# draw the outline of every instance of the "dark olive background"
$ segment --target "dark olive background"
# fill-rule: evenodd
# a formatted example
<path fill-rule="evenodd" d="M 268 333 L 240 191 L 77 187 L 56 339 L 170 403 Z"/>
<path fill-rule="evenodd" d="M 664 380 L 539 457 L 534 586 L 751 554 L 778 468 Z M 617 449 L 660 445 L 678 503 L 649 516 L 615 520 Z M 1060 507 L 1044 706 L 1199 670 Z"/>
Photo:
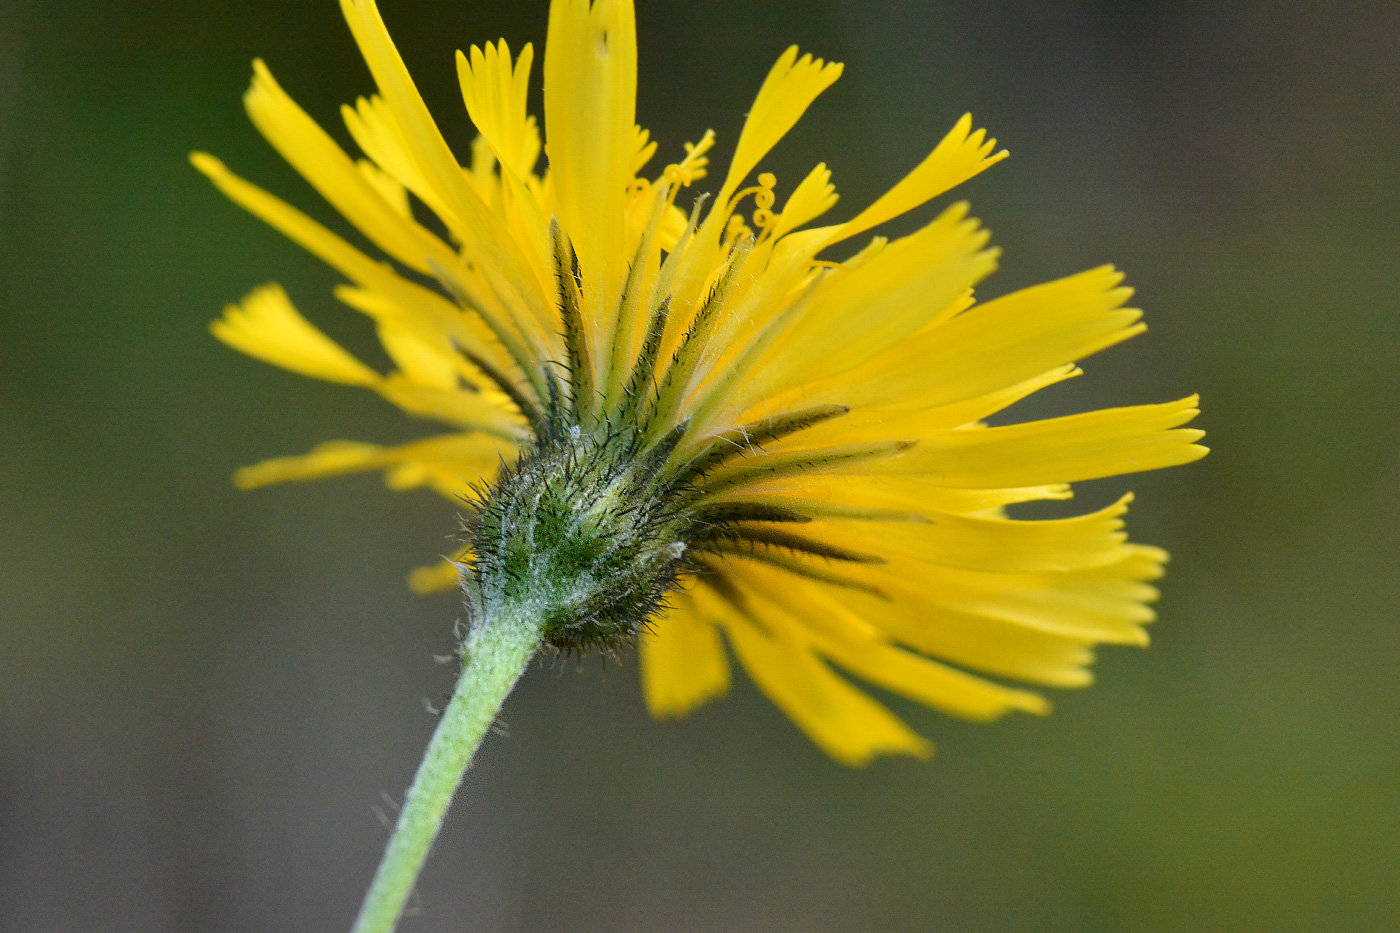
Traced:
<path fill-rule="evenodd" d="M 642 3 L 640 118 L 663 143 L 659 165 L 712 125 L 723 161 L 768 65 L 790 41 L 847 64 L 847 73 L 770 160 L 786 190 L 818 159 L 833 166 L 845 218 L 901 176 L 968 109 L 1014 156 L 963 189 L 1007 253 L 986 295 L 1111 261 L 1127 269 L 1153 329 L 1017 414 L 1163 400 L 1200 390 L 1214 454 L 1190 468 L 1084 486 L 1083 507 L 1135 488 L 1133 532 L 1174 552 L 1151 650 L 1105 649 L 1095 689 L 1059 695 L 1052 717 L 970 727 L 889 698 L 940 750 L 934 762 L 885 761 L 859 772 L 830 763 L 740 676 L 731 696 L 679 724 L 652 724 L 642 710 L 633 657 L 532 670 L 504 711 L 510 738 L 490 738 L 427 868 L 407 931 L 1366 931 L 1390 928 L 1400 911 L 1399 721 L 1400 381 L 1400 56 L 1400 7 L 1389 4 L 1125 4 L 743 3 Z M 222 305 L 268 279 L 283 281 L 306 313 L 372 360 L 370 335 L 329 297 L 334 275 L 216 195 L 184 160 L 200 147 L 329 221 L 330 214 L 246 123 L 239 100 L 255 54 L 340 139 L 337 105 L 372 87 L 333 3 L 5 0 L 0 6 L 0 929 L 7 931 L 333 931 L 347 928 L 386 835 L 376 817 L 405 786 L 433 723 L 422 704 L 448 691 L 453 599 L 409 596 L 403 574 L 445 548 L 453 510 L 427 494 L 391 495 L 372 477 L 238 494 L 227 479 L 235 466 L 339 436 L 393 442 L 423 432 L 372 397 L 288 375 L 226 351 L 205 330 Z M 452 50 L 483 40 L 544 41 L 545 4 L 384 0 L 386 19 L 450 139 L 463 154 L 471 132 L 455 88 Z"/>

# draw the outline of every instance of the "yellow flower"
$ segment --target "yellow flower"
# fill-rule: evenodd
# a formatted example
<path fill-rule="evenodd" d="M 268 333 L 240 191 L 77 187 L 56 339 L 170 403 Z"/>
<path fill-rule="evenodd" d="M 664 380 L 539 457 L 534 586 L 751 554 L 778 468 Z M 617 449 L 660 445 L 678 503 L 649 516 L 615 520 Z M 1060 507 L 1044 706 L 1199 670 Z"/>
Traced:
<path fill-rule="evenodd" d="M 1069 483 L 1197 460 L 1196 398 L 988 428 L 985 419 L 1037 390 L 1080 374 L 1074 362 L 1143 331 L 1120 274 L 1108 266 L 978 303 L 972 289 L 995 269 L 998 253 L 964 203 L 953 204 L 911 236 L 842 247 L 975 175 L 1007 155 L 965 116 L 899 184 L 847 222 L 811 227 L 838 199 L 822 164 L 785 194 L 762 160 L 842 69 L 789 48 L 762 85 L 714 196 L 677 199 L 708 174 L 712 132 L 685 146 L 684 158 L 648 175 L 658 145 L 635 123 L 636 43 L 631 0 L 554 0 L 544 61 L 544 135 L 525 107 L 534 51 L 528 44 L 515 59 L 504 41 L 456 58 L 466 108 L 479 133 L 464 168 L 431 119 L 371 0 L 342 0 L 342 9 L 379 89 L 341 112 L 363 158 L 348 156 L 256 62 L 246 110 L 261 133 L 388 261 L 372 257 L 203 153 L 192 161 L 226 195 L 331 265 L 347 280 L 335 296 L 373 321 L 394 371 L 377 373 L 308 323 L 277 285 L 257 289 L 212 326 L 215 336 L 244 353 L 304 375 L 370 389 L 411 415 L 447 424 L 451 431 L 394 448 L 341 440 L 238 471 L 239 487 L 381 469 L 394 490 L 427 486 L 453 501 L 472 501 L 463 551 L 410 577 L 421 593 L 462 583 L 475 611 L 503 600 L 540 610 L 547 642 L 568 649 L 641 637 L 642 681 L 651 712 L 676 717 L 725 692 L 731 677 L 724 642 L 757 685 L 827 753 L 851 765 L 885 752 L 927 756 L 932 747 L 843 673 L 969 720 L 1048 710 L 1041 694 L 989 678 L 1056 687 L 1087 685 L 1095 644 L 1144 644 L 1165 552 L 1125 540 L 1127 498 L 1083 517 L 1023 522 L 1006 516 L 1011 503 L 1070 498 Z"/>

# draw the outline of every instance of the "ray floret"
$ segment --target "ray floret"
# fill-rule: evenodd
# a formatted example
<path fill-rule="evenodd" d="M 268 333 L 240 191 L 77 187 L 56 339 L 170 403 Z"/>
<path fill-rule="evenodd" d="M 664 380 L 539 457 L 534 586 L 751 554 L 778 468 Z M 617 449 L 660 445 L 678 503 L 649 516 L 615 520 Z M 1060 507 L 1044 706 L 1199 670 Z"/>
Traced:
<path fill-rule="evenodd" d="M 211 326 L 216 337 L 245 354 L 301 375 L 368 389 L 412 416 L 444 423 L 450 432 L 395 446 L 338 440 L 239 470 L 240 488 L 382 470 L 391 489 L 431 488 L 464 512 L 463 541 L 438 564 L 413 571 L 415 591 L 461 587 L 474 618 L 531 616 L 545 643 L 566 652 L 640 644 L 643 698 L 657 718 L 678 717 L 727 691 L 732 658 L 815 743 L 838 760 L 858 766 L 881 754 L 929 755 L 933 747 L 855 683 L 866 682 L 952 715 L 979 721 L 1049 708 L 1033 687 L 1084 687 L 1097 644 L 1144 644 L 1165 552 L 1128 542 L 1123 522 L 1131 496 L 1085 515 L 1027 522 L 1006 511 L 1022 501 L 1068 499 L 1072 482 L 1187 463 L 1202 456 L 1196 397 L 988 427 L 986 420 L 1033 393 L 1080 374 L 1077 362 L 1145 330 L 1120 272 L 1106 265 L 985 301 L 973 294 L 996 269 L 999 253 L 965 202 L 947 204 L 905 237 L 872 236 L 886 221 L 921 208 L 1007 156 L 967 114 L 889 191 L 842 222 L 811 226 L 838 204 L 830 170 L 821 163 L 789 189 L 762 167 L 766 156 L 841 74 L 842 66 L 790 47 L 763 80 L 712 198 L 697 193 L 717 139 L 706 131 L 658 171 L 646 167 L 669 147 L 636 123 L 637 46 L 631 0 L 554 0 L 542 59 L 544 114 L 527 111 L 535 48 L 484 43 L 456 56 L 463 103 L 480 136 L 468 153 L 455 152 L 439 130 L 395 48 L 374 0 L 340 2 L 375 84 L 340 113 L 358 152 L 346 152 L 276 81 L 259 59 L 244 104 L 255 126 L 364 241 L 357 246 L 202 152 L 191 159 L 219 190 L 343 275 L 336 297 L 369 320 L 393 368 L 381 374 L 305 318 L 277 284 L 257 288 Z"/>

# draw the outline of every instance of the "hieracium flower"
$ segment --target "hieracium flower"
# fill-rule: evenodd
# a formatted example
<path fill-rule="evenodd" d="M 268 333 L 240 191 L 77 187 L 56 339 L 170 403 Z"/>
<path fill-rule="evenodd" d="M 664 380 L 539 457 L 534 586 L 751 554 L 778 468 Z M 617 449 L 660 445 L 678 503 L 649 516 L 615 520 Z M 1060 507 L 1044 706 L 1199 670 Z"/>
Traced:
<path fill-rule="evenodd" d="M 1000 161 L 1006 154 L 965 116 L 899 184 L 845 222 L 812 226 L 838 202 L 828 168 L 819 164 L 787 191 L 762 160 L 842 70 L 791 47 L 768 72 L 713 196 L 691 194 L 708 173 L 714 134 L 705 132 L 673 164 L 648 172 L 659 145 L 635 122 L 636 46 L 631 0 L 554 0 L 544 60 L 544 135 L 526 105 L 534 51 L 488 44 L 456 59 L 465 106 L 478 132 L 465 167 L 431 119 L 371 0 L 340 3 L 379 90 L 341 113 L 362 158 L 351 157 L 256 63 L 245 106 L 265 138 L 389 261 L 374 258 L 203 153 L 193 161 L 227 196 L 318 256 L 347 278 L 335 297 L 372 320 L 394 369 L 383 375 L 356 359 L 302 317 L 278 285 L 257 289 L 213 325 L 215 336 L 244 353 L 308 376 L 370 389 L 411 415 L 447 424 L 449 431 L 396 447 L 340 440 L 239 471 L 240 487 L 382 469 L 391 489 L 433 488 L 465 513 L 461 550 L 409 577 L 419 592 L 461 586 L 472 619 L 459 702 L 483 729 L 528 659 L 542 645 L 568 651 L 639 643 L 645 702 L 657 717 L 679 716 L 726 691 L 731 675 L 725 644 L 753 681 L 826 753 L 854 765 L 886 752 L 926 756 L 931 746 L 850 679 L 866 681 L 964 719 L 990 720 L 1011 711 L 1045 713 L 1047 700 L 1021 685 L 1083 686 L 1097 643 L 1143 644 L 1165 552 L 1125 540 L 1127 498 L 1084 516 L 1034 522 L 1007 517 L 1009 504 L 1070 497 L 1070 482 L 1185 463 L 1201 456 L 1194 398 L 988 428 L 984 420 L 1036 391 L 1080 374 L 1075 362 L 1144 330 L 1119 272 L 1105 266 L 980 303 L 972 290 L 995 269 L 998 253 L 964 202 L 948 206 L 914 234 L 890 240 L 870 233 Z"/>

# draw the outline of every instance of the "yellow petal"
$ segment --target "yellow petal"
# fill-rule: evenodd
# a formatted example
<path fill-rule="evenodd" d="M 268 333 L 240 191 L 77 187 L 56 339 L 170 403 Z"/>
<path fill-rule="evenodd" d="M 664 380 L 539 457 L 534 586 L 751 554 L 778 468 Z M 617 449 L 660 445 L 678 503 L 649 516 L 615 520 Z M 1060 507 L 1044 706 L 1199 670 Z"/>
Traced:
<path fill-rule="evenodd" d="M 904 513 L 854 512 L 804 523 L 800 537 L 835 552 L 850 552 L 903 563 L 917 562 L 911 571 L 921 573 L 920 564 L 990 573 L 1040 573 L 1090 569 L 1120 562 L 1131 554 L 1121 518 L 1131 497 L 1127 495 L 1112 506 L 1091 514 L 1065 519 L 1030 521 L 988 516 L 957 515 L 928 511 L 928 518 Z M 787 506 L 805 515 L 798 500 L 760 499 L 756 502 L 781 508 Z"/>
<path fill-rule="evenodd" d="M 899 555 L 944 566 L 992 572 L 1040 572 L 1074 570 L 1106 565 L 1123 559 L 1128 554 L 1122 519 L 1132 495 L 1127 495 L 1103 510 L 1072 518 L 1034 521 L 942 514 L 933 514 L 925 523 L 816 523 L 806 527 L 813 535 L 841 541 L 844 546 L 886 556 Z"/>
<path fill-rule="evenodd" d="M 483 199 L 494 205 L 494 193 L 499 190 L 498 180 L 495 173 L 498 163 L 496 156 L 488 140 L 479 133 L 470 144 L 471 155 L 468 172 Z"/>
<path fill-rule="evenodd" d="M 1123 276 L 1108 265 L 1078 275 L 1026 289 L 972 307 L 918 333 L 849 375 L 848 405 L 877 405 L 897 409 L 927 409 L 967 401 L 1022 383 L 1143 332 L 1139 310 L 1120 307 L 1133 292 L 1118 286 Z"/>
<path fill-rule="evenodd" d="M 378 336 L 385 350 L 398 368 L 409 381 L 420 386 L 440 391 L 453 391 L 458 389 L 460 367 L 449 346 L 426 340 L 414 329 L 400 326 L 382 325 L 378 328 Z"/>
<path fill-rule="evenodd" d="M 480 225 L 486 212 L 467 182 L 457 160 L 447 145 L 421 98 L 388 33 L 374 0 L 341 0 L 342 12 L 387 105 L 387 115 L 393 124 L 405 158 L 412 163 L 413 169 L 445 209 L 444 220 L 473 245 L 480 239 Z"/>
<path fill-rule="evenodd" d="M 902 754 L 927 759 L 934 748 L 880 704 L 836 674 L 806 648 L 768 636 L 736 612 L 720 620 L 740 662 L 758 687 L 816 744 L 837 761 L 853 766 L 865 766 L 879 754 Z"/>
<path fill-rule="evenodd" d="M 375 296 L 375 304 L 388 304 L 427 329 L 440 331 L 465 347 L 482 349 L 488 359 L 497 354 L 493 350 L 482 348 L 482 326 L 474 319 L 469 319 L 439 293 L 400 276 L 384 263 L 375 261 L 293 207 L 233 173 L 219 159 L 197 151 L 190 156 L 191 163 L 211 180 L 222 193 Z"/>
<path fill-rule="evenodd" d="M 633 152 L 637 66 L 634 12 L 631 0 L 556 0 L 551 5 L 544 65 L 546 149 L 559 219 L 576 252 L 582 276 L 586 318 L 601 328 L 612 329 L 611 314 L 625 271 L 624 239 L 626 192 Z M 595 366 L 610 361 L 611 335 L 600 329 L 594 345 Z"/>
<path fill-rule="evenodd" d="M 751 108 L 738 142 L 729 172 L 708 215 L 697 231 L 676 272 L 672 301 L 673 320 L 683 328 L 709 286 L 720 248 L 722 236 L 733 206 L 730 202 L 742 182 L 779 140 L 789 131 L 819 94 L 839 78 L 843 66 L 838 63 L 828 64 L 808 54 L 799 59 L 797 46 L 788 49 L 772 67 Z M 815 253 L 824 244 L 821 239 L 792 244 L 798 237 L 788 235 L 777 247 L 789 244 Z"/>
<path fill-rule="evenodd" d="M 212 181 L 217 188 L 229 198 L 303 247 L 352 280 L 363 283 L 380 281 L 394 273 L 387 266 L 371 259 L 299 211 L 255 185 L 234 174 L 218 159 L 205 153 L 196 152 L 190 155 L 191 164 Z"/>
<path fill-rule="evenodd" d="M 730 668 L 717 628 L 698 614 L 696 599 L 690 592 L 682 592 L 672 598 L 673 606 L 654 621 L 649 632 L 643 636 L 639 645 L 641 681 L 647 707 L 653 717 L 663 719 L 682 716 L 728 691 L 730 684 Z M 702 603 L 708 594 L 702 593 L 699 598 Z"/>
<path fill-rule="evenodd" d="M 755 498 L 770 499 L 780 505 L 791 499 L 799 501 L 802 510 L 814 510 L 811 514 L 838 514 L 841 507 L 867 508 L 927 515 L 933 513 L 972 514 L 999 510 L 1001 506 L 1013 503 L 1042 500 L 1065 500 L 1073 497 L 1069 486 L 1063 484 L 1001 489 L 963 489 L 940 487 L 921 477 L 892 475 L 878 476 L 842 476 L 800 475 L 782 481 L 754 484 L 739 494 L 745 499 Z M 832 506 L 833 512 L 823 513 L 819 510 L 825 504 Z"/>
<path fill-rule="evenodd" d="M 976 721 L 992 721 L 1014 710 L 1045 716 L 1049 711 L 1049 704 L 1044 697 L 1030 691 L 1006 687 L 881 641 L 854 643 L 819 637 L 816 642 L 822 653 L 851 673 L 868 682 L 900 694 L 949 715 Z"/>
<path fill-rule="evenodd" d="M 431 489 L 449 502 L 460 503 L 471 498 L 474 490 L 481 488 L 486 476 L 476 469 L 465 471 L 459 467 L 436 463 L 427 463 L 419 461 L 411 461 L 387 468 L 384 478 L 386 487 L 398 493 L 421 488 Z"/>
<path fill-rule="evenodd" d="M 924 653 L 986 673 L 1054 687 L 1071 688 L 1087 686 L 1094 679 L 1087 667 L 1094 662 L 1093 639 L 1052 633 L 1002 619 L 953 610 L 915 598 L 906 591 L 895 590 L 896 598 L 873 598 L 857 592 L 843 595 L 841 603 L 897 640 Z"/>
<path fill-rule="evenodd" d="M 412 212 L 406 187 L 396 178 L 383 170 L 369 160 L 359 159 L 356 164 L 363 177 L 384 199 L 397 214 L 408 220 L 412 220 Z"/>
<path fill-rule="evenodd" d="M 639 175 L 652 158 L 658 147 L 657 141 L 651 139 L 650 131 L 640 126 L 634 127 L 631 155 L 629 159 L 629 172 L 631 176 Z"/>
<path fill-rule="evenodd" d="M 418 595 L 428 595 L 453 589 L 459 586 L 461 578 L 461 562 L 470 555 L 470 549 L 463 547 L 452 555 L 433 565 L 415 568 L 408 576 L 408 584 L 411 591 Z"/>
<path fill-rule="evenodd" d="M 1161 572 L 1158 566 L 1145 563 L 1136 550 L 1131 556 L 1107 568 L 1064 574 L 1022 575 L 970 574 L 954 571 L 926 572 L 909 561 L 837 570 L 794 556 L 725 556 L 724 572 L 754 578 L 756 569 L 781 576 L 759 583 L 762 595 L 785 603 L 816 636 L 851 641 L 869 640 L 872 626 L 890 639 L 928 655 L 990 674 L 1056 687 L 1081 687 L 1093 682 L 1087 667 L 1094 659 L 1090 646 L 1101 641 L 1141 646 L 1147 640 L 1141 624 L 1151 620 L 1151 611 L 1144 606 L 1157 592 L 1139 581 Z"/>
<path fill-rule="evenodd" d="M 351 441 L 330 441 L 317 446 L 309 454 L 276 458 L 238 469 L 234 476 L 234 485 L 240 489 L 248 490 L 276 483 L 305 481 L 379 469 L 386 463 L 386 448 L 376 445 Z"/>
<path fill-rule="evenodd" d="M 340 301 L 373 319 L 382 333 L 386 331 L 410 333 L 444 360 L 461 360 L 458 347 L 502 372 L 510 372 L 513 364 L 478 315 L 462 312 L 439 295 L 426 289 L 419 293 L 400 287 L 390 294 L 370 288 L 343 285 L 335 287 L 334 294 Z M 386 351 L 403 368 L 394 348 L 386 345 Z"/>
<path fill-rule="evenodd" d="M 547 303 L 513 240 L 480 198 L 432 118 L 387 31 L 374 0 L 341 0 L 342 12 L 378 86 L 397 131 L 403 151 L 440 211 L 443 221 L 466 246 L 474 261 L 505 303 L 524 320 L 536 320 L 544 314 L 537 306 Z"/>
<path fill-rule="evenodd" d="M 457 259 L 451 248 L 394 207 L 345 153 L 278 85 L 262 61 L 254 61 L 254 79 L 244 99 L 249 116 L 268 141 L 344 216 L 382 250 L 414 270 L 425 274 L 431 271 L 430 261 L 453 265 Z"/>
<path fill-rule="evenodd" d="M 212 322 L 210 329 L 214 336 L 229 346 L 255 358 L 306 376 L 353 386 L 374 386 L 380 381 L 379 375 L 355 358 L 307 320 L 297 311 L 280 285 L 270 284 L 253 291 L 238 304 L 225 306 L 223 317 Z"/>
<path fill-rule="evenodd" d="M 971 426 L 1048 386 L 1083 375 L 1083 371 L 1071 363 L 1048 371 L 1025 381 L 980 396 L 976 396 L 962 401 L 930 408 L 914 417 L 910 411 L 901 412 L 905 420 L 921 422 L 924 427 L 936 429 Z M 891 399 L 890 405 L 897 404 Z M 895 421 L 902 420 L 896 416 Z"/>
<path fill-rule="evenodd" d="M 917 591 L 902 587 L 903 598 L 957 612 L 989 617 L 1065 638 L 1130 645 L 1147 645 L 1147 636 L 1142 627 L 1155 619 L 1155 612 L 1148 606 L 1159 594 L 1147 581 L 1159 577 L 1166 555 L 1158 549 L 1134 545 L 1126 549 L 1126 557 L 1112 564 L 1083 570 L 1029 574 L 983 573 L 936 566 L 894 563 L 880 570 L 900 588 L 899 576 L 922 581 Z"/>
<path fill-rule="evenodd" d="M 391 447 L 348 441 L 333 441 L 321 444 L 308 454 L 276 458 L 238 470 L 233 481 L 239 489 L 250 489 L 281 482 L 306 481 L 351 473 L 383 469 L 399 470 L 390 485 L 403 489 L 429 485 L 455 501 L 468 486 L 490 481 L 495 475 L 502 458 L 513 453 L 513 445 L 476 432 L 442 435 Z"/>
<path fill-rule="evenodd" d="M 829 243 L 834 243 L 859 234 L 904 213 L 953 188 L 1009 155 L 1005 150 L 991 154 L 996 145 L 996 139 L 986 139 L 986 130 L 971 132 L 972 116 L 966 113 L 922 163 L 889 191 L 854 218 L 836 229 Z"/>
<path fill-rule="evenodd" d="M 385 478 L 385 486 L 396 491 L 427 488 L 458 506 L 476 490 L 493 481 L 503 460 L 515 451 L 510 444 L 482 433 L 446 435 L 406 444 L 389 450 Z"/>
<path fill-rule="evenodd" d="M 503 38 L 497 45 L 487 44 L 484 51 L 472 45 L 469 56 L 457 52 L 457 70 L 465 105 L 474 125 L 491 147 L 501 164 L 522 179 L 531 174 L 540 149 L 539 131 L 526 111 L 533 45 L 526 43 L 513 69 L 508 44 Z"/>
<path fill-rule="evenodd" d="M 740 184 L 776 144 L 797 122 L 816 98 L 840 77 L 843 67 L 840 63 L 826 63 L 807 54 L 798 59 L 798 49 L 795 45 L 788 48 L 773 65 L 750 110 L 737 144 L 728 175 L 717 197 L 716 210 L 722 211 Z"/>
<path fill-rule="evenodd" d="M 967 219 L 967 206 L 959 203 L 916 234 L 895 241 L 859 268 L 830 276 L 812 302 L 770 354 L 771 364 L 754 383 L 759 395 L 841 374 L 884 352 L 906 338 L 995 268 L 997 252 L 985 248 L 989 235 L 973 220 Z"/>
<path fill-rule="evenodd" d="M 461 428 L 481 431 L 501 439 L 512 441 L 526 434 L 525 423 L 503 393 L 489 389 L 477 391 L 460 388 L 445 390 L 419 384 L 399 374 L 393 374 L 376 387 L 383 397 L 410 415 L 439 421 Z"/>
<path fill-rule="evenodd" d="M 741 584 L 765 623 L 793 640 L 809 639 L 816 649 L 856 676 L 951 715 L 985 722 L 1015 710 L 1045 715 L 1049 704 L 1037 694 L 996 684 L 894 646 L 875 628 L 864 624 L 829 597 L 830 587 L 810 581 L 794 580 L 788 574 L 749 563 L 732 569 L 732 577 Z M 844 615 L 849 623 L 836 625 Z"/>
<path fill-rule="evenodd" d="M 788 198 L 771 234 L 772 239 L 777 239 L 818 217 L 834 206 L 839 197 L 830 181 L 831 173 L 823 162 L 817 165 L 803 180 Z"/>
<path fill-rule="evenodd" d="M 783 337 L 787 324 L 806 315 L 821 281 L 813 279 L 810 268 L 811 250 L 772 257 L 762 275 L 748 275 L 743 267 L 731 280 L 736 287 L 730 288 L 714 328 L 711 344 L 714 350 L 706 354 L 689 382 L 693 389 L 687 409 L 696 435 L 727 429 L 733 415 L 754 400 L 769 397 L 762 386 L 777 379 L 761 361 Z M 758 264 L 751 253 L 745 265 Z M 663 357 L 672 348 L 663 346 Z M 771 412 L 767 407 L 758 419 Z M 753 378 L 755 370 L 763 375 Z"/>
<path fill-rule="evenodd" d="M 347 129 L 361 150 L 383 171 L 395 179 L 441 217 L 450 213 L 423 176 L 386 103 L 380 95 L 372 95 L 368 98 L 359 98 L 354 109 L 344 104 L 340 110 Z"/>
<path fill-rule="evenodd" d="M 757 420 L 769 411 L 816 404 L 849 404 L 852 410 L 844 417 L 825 423 L 792 438 L 789 444 L 822 445 L 861 444 L 877 437 L 921 437 L 931 430 L 969 427 L 1046 387 L 1083 374 L 1081 370 L 1071 364 L 1048 371 L 1016 385 L 954 403 L 932 407 L 912 406 L 904 400 L 909 396 L 894 396 L 885 390 L 877 367 L 865 378 L 852 378 L 850 382 L 833 380 L 819 389 L 794 391 L 769 401 L 762 414 L 752 411 L 739 419 L 743 423 Z"/>
<path fill-rule="evenodd" d="M 930 431 L 901 456 L 867 461 L 851 469 L 874 473 L 916 473 L 939 485 L 966 488 L 994 488 L 1078 481 L 1185 464 L 1204 457 L 1208 449 L 1195 444 L 1205 432 L 1178 427 L 1198 415 L 1196 395 L 1175 402 L 1112 409 L 994 428 Z"/>

